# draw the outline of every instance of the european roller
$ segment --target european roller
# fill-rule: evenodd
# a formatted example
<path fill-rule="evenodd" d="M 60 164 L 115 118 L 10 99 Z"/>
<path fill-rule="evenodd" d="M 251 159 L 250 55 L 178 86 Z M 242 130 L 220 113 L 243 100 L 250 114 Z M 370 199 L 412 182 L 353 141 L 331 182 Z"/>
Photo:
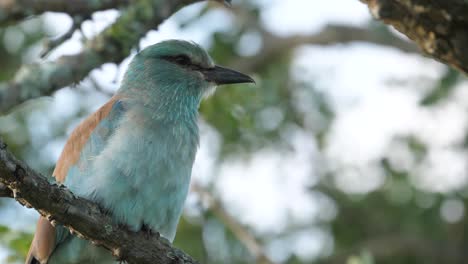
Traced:
<path fill-rule="evenodd" d="M 134 231 L 145 230 L 155 230 L 172 242 L 188 191 L 192 168 L 199 141 L 199 134 L 197 122 L 199 105 L 202 99 L 213 92 L 217 85 L 254 82 L 252 78 L 242 73 L 215 65 L 209 55 L 199 46 L 193 43 L 179 40 L 169 40 L 151 46 L 138 53 L 130 64 L 119 89 L 109 101 L 82 122 L 71 134 L 56 165 L 53 175 L 57 181 L 64 184 L 75 194 L 97 202 L 110 213 L 116 222 L 125 224 Z M 54 227 L 42 216 L 38 221 L 36 232 L 25 263 L 55 264 L 116 263 L 110 252 L 102 248 L 94 246 L 89 242 L 71 235 L 65 227 L 59 225 Z"/>

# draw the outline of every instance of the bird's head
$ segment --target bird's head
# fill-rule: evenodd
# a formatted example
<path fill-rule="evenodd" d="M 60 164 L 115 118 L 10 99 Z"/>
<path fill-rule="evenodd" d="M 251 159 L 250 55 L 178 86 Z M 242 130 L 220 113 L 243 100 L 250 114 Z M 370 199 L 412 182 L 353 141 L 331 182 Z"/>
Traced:
<path fill-rule="evenodd" d="M 123 87 L 131 87 L 134 89 L 143 89 L 147 91 L 153 91 L 155 96 L 170 96 L 179 97 L 183 96 L 196 97 L 200 99 L 209 94 L 219 85 L 241 83 L 251 83 L 255 81 L 252 78 L 242 73 L 230 69 L 215 65 L 213 61 L 206 51 L 198 45 L 194 43 L 180 40 L 168 40 L 150 46 L 138 53 L 131 63 L 124 79 Z"/>

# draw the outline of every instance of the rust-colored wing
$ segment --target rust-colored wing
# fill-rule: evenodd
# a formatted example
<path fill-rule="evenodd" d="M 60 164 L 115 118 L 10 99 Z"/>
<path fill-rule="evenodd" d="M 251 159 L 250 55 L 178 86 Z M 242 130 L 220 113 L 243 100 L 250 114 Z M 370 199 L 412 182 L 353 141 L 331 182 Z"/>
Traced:
<path fill-rule="evenodd" d="M 75 165 L 78 161 L 82 150 L 93 132 L 101 121 L 107 117 L 113 108 L 114 104 L 118 101 L 118 98 L 114 96 L 113 98 L 94 113 L 85 119 L 71 134 L 61 154 L 54 170 L 53 175 L 59 183 L 63 183 L 71 166 Z M 56 230 L 50 223 L 48 220 L 41 216 L 38 221 L 36 231 L 26 260 L 26 264 L 46 264 L 56 246 Z"/>

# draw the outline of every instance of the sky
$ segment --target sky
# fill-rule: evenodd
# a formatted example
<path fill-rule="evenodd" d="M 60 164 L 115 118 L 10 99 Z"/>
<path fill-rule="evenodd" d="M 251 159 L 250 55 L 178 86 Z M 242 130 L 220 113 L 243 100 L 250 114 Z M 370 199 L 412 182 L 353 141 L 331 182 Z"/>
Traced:
<path fill-rule="evenodd" d="M 316 164 L 325 160 L 331 171 L 343 171 L 334 181 L 343 190 L 353 193 L 365 193 L 380 187 L 386 177 L 376 163 L 384 153 L 394 153 L 398 166 L 411 166 L 410 150 L 394 142 L 396 136 L 416 135 L 430 146 L 428 158 L 412 180 L 419 188 L 441 192 L 453 190 L 465 183 L 467 167 L 463 153 L 451 146 L 463 140 L 467 119 L 467 83 L 462 83 L 456 90 L 458 96 L 437 108 L 420 108 L 419 101 L 427 90 L 427 86 L 419 83 L 438 79 L 446 68 L 438 62 L 413 54 L 405 54 L 395 49 L 362 43 L 324 47 L 304 46 L 295 51 L 293 73 L 296 79 L 311 82 L 329 99 L 336 113 L 324 153 L 319 153 L 313 136 L 297 129 L 290 131 L 293 149 L 286 155 L 271 148 L 262 149 L 248 160 L 228 159 L 216 169 L 214 158 L 219 152 L 220 135 L 201 119 L 201 145 L 194 167 L 193 180 L 203 185 L 216 178 L 216 189 L 229 210 L 258 234 L 281 232 L 291 224 L 299 224 L 334 218 L 337 213 L 336 205 L 324 195 L 308 191 L 318 180 L 310 175 L 318 174 Z M 348 1 L 336 0 L 323 1 L 305 0 L 257 0 L 261 5 L 261 20 L 267 29 L 282 36 L 294 34 L 313 34 L 329 23 L 363 26 L 371 19 L 367 8 L 357 0 Z M 139 42 L 141 48 L 166 39 L 180 39 L 193 40 L 208 48 L 210 31 L 227 30 L 234 24 L 231 14 L 221 9 L 212 12 L 202 20 L 183 29 L 177 28 L 177 22 L 191 17 L 205 4 L 201 3 L 185 8 L 163 23 L 157 31 L 152 31 Z M 266 245 L 267 252 L 279 262 L 293 252 L 306 259 L 331 253 L 333 239 L 328 230 L 313 228 L 306 232 L 296 233 Z M 61 89 L 50 101 L 48 118 L 57 119 L 71 117 L 79 110 L 73 103 L 80 99 L 71 89 Z M 37 213 L 19 207 L 13 204 L 0 212 L 0 224 L 9 224 L 12 228 L 32 230 Z M 123 71 L 110 63 L 91 73 L 102 86 L 110 91 L 117 89 L 116 76 L 120 81 Z M 117 18 L 119 12 L 111 10 L 94 14 L 92 22 L 86 22 L 83 27 L 85 37 L 91 37 Z M 71 24 L 71 19 L 65 15 L 49 13 L 44 16 L 53 29 L 50 34 L 61 35 Z M 79 52 L 81 34 L 75 33 L 72 39 L 54 51 L 48 59 Z M 455 220 L 465 213 L 456 199 L 445 202 L 441 214 L 445 219 Z M 47 147 L 45 158 L 55 161 L 66 139 L 54 139 Z M 252 36 L 247 36 L 239 48 L 247 56 L 263 45 Z M 37 125 L 30 135 L 38 137 L 38 127 L 47 133 L 49 122 L 39 113 L 30 120 Z M 88 100 L 89 109 L 97 109 L 106 99 L 105 95 Z M 122 64 L 124 69 L 129 62 L 128 58 Z"/>

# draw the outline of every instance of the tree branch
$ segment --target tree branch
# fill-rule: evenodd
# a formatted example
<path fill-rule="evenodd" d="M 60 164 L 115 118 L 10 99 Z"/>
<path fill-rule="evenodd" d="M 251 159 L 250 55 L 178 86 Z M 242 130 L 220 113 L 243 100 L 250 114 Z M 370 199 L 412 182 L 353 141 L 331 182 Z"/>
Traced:
<path fill-rule="evenodd" d="M 92 0 L 75 0 L 71 1 L 55 0 L 0 0 L 0 25 L 19 21 L 34 15 L 39 15 L 47 11 L 56 12 L 63 12 L 73 16 L 87 16 L 97 11 L 115 8 L 118 8 L 124 5 L 127 5 L 131 2 L 136 2 L 133 0 L 102 0 L 98 1 Z"/>
<path fill-rule="evenodd" d="M 1 182 L 0 185 L 0 197 L 8 197 L 13 198 L 13 192 L 3 184 Z"/>
<path fill-rule="evenodd" d="M 45 177 L 34 171 L 25 164 L 15 158 L 6 148 L 6 144 L 0 139 L 0 183 L 8 187 L 12 192 L 16 200 L 27 207 L 32 207 L 54 224 L 61 223 L 79 236 L 86 239 L 109 250 L 117 259 L 126 261 L 133 264 L 156 263 L 162 264 L 177 263 L 198 263 L 185 253 L 171 246 L 167 240 L 157 235 L 149 235 L 143 232 L 131 232 L 124 226 L 116 224 L 108 214 L 91 201 L 75 196 L 66 188 L 62 185 L 50 184 Z"/>
<path fill-rule="evenodd" d="M 368 6 L 373 16 L 387 24 L 391 25 L 417 43 L 419 47 L 432 57 L 444 63 L 452 66 L 467 74 L 468 72 L 468 2 L 463 0 L 448 0 L 444 1 L 426 0 L 360 0 Z"/>
<path fill-rule="evenodd" d="M 42 52 L 40 53 L 40 57 L 43 58 L 47 56 L 52 50 L 59 46 L 72 37 L 73 33 L 77 30 L 80 29 L 81 25 L 84 21 L 85 20 L 83 16 L 74 16 L 73 19 L 72 25 L 67 32 L 60 36 L 60 37 L 53 39 L 49 39 L 44 42 L 44 48 Z"/>
<path fill-rule="evenodd" d="M 86 42 L 83 51 L 75 55 L 63 56 L 53 62 L 37 63 L 24 66 L 19 70 L 15 76 L 14 80 L 8 83 L 0 83 L 0 112 L 4 112 L 9 110 L 13 107 L 27 100 L 41 96 L 48 95 L 61 88 L 81 81 L 93 69 L 107 62 L 112 62 L 119 63 L 130 54 L 131 49 L 137 44 L 139 40 L 148 30 L 156 28 L 160 24 L 168 17 L 183 6 L 193 3 L 203 1 L 201 0 L 173 0 L 169 1 L 139 1 L 128 7 L 114 23 L 97 36 Z"/>
<path fill-rule="evenodd" d="M 286 37 L 279 37 L 267 31 L 261 31 L 264 45 L 260 53 L 251 58 L 246 59 L 242 58 L 230 63 L 233 67 L 241 69 L 245 71 L 255 71 L 267 63 L 276 56 L 283 54 L 283 51 L 289 51 L 301 45 L 316 45 L 323 46 L 342 43 L 363 42 L 372 43 L 384 46 L 393 47 L 405 52 L 412 53 L 419 53 L 419 49 L 414 44 L 390 34 L 383 34 L 374 30 L 351 26 L 341 25 L 335 25 L 331 24 L 323 28 L 323 30 L 317 33 L 308 35 L 298 35 Z"/>
<path fill-rule="evenodd" d="M 154 14 L 154 18 L 145 19 L 138 15 L 139 7 L 135 7 L 133 11 L 129 10 L 120 17 L 115 24 L 87 43 L 85 49 L 79 54 L 68 56 L 63 56 L 56 61 L 28 65 L 19 70 L 12 82 L 0 84 L 0 112 L 4 112 L 27 100 L 50 94 L 63 87 L 79 81 L 85 77 L 90 71 L 106 62 L 119 62 L 128 56 L 132 46 L 136 44 L 141 36 L 155 24 L 161 23 L 168 15 L 163 10 L 168 7 L 168 13 L 175 12 L 179 6 L 185 3 L 196 2 L 201 0 L 176 0 L 168 3 Z M 317 45 L 327 45 L 360 41 L 395 47 L 406 52 L 418 52 L 417 46 L 396 37 L 378 33 L 371 30 L 351 26 L 329 25 L 320 32 L 312 35 L 300 35 L 288 37 L 279 37 L 265 31 L 261 33 L 264 39 L 265 47 L 255 58 L 242 58 L 228 64 L 246 71 L 256 71 L 259 67 L 285 50 L 290 50 L 300 45 L 308 44 Z M 136 20 L 135 24 L 129 23 L 132 19 Z"/>
<path fill-rule="evenodd" d="M 253 235 L 233 217 L 226 211 L 220 201 L 214 197 L 206 190 L 202 187 L 195 183 L 192 183 L 191 190 L 199 195 L 201 199 L 202 199 L 208 203 L 210 209 L 218 219 L 222 221 L 225 225 L 237 238 L 249 251 L 255 258 L 258 264 L 273 264 L 274 262 L 267 256 L 262 247 Z"/>

